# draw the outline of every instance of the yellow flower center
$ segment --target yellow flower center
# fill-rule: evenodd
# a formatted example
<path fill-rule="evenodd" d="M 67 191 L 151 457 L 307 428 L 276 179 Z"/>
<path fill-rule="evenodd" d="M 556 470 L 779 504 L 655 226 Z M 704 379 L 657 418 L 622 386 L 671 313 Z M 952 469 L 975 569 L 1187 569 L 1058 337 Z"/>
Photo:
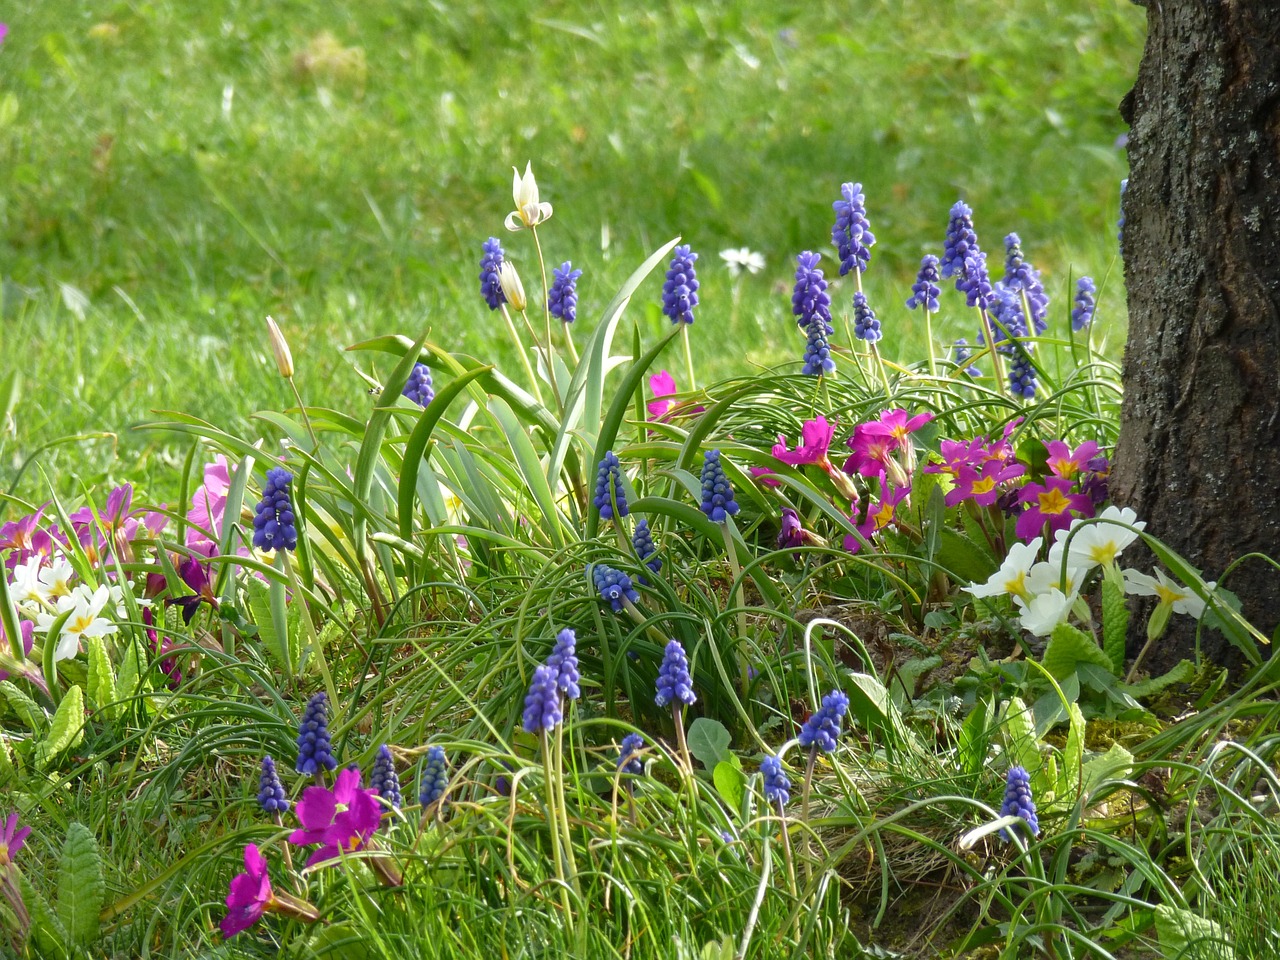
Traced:
<path fill-rule="evenodd" d="M 1064 458 L 1049 458 L 1048 463 L 1051 470 L 1057 475 L 1066 479 L 1071 479 L 1080 471 L 1080 467 L 1077 463 L 1070 459 Z"/>
<path fill-rule="evenodd" d="M 1012 578 L 1004 582 L 1003 587 L 1005 592 L 1022 598 L 1025 600 L 1029 599 L 1028 591 L 1025 585 L 1027 574 L 1026 570 L 1021 570 Z"/>
<path fill-rule="evenodd" d="M 996 480 L 992 477 L 978 479 L 973 483 L 972 490 L 973 494 L 984 494 L 990 492 L 996 484 Z"/>
<path fill-rule="evenodd" d="M 1057 515 L 1066 512 L 1070 507 L 1070 503 L 1066 497 L 1059 489 L 1049 489 L 1037 495 L 1038 504 L 1042 514 Z"/>
<path fill-rule="evenodd" d="M 1155 586 L 1155 592 L 1161 603 L 1171 605 L 1175 602 L 1185 599 L 1187 594 L 1168 587 L 1161 583 L 1157 582 Z"/>
<path fill-rule="evenodd" d="M 1116 543 L 1113 541 L 1108 541 L 1104 543 L 1093 545 L 1090 549 L 1089 556 L 1092 561 L 1096 563 L 1109 566 L 1114 563 L 1116 555 Z"/>
<path fill-rule="evenodd" d="M 892 519 L 894 508 L 892 504 L 884 501 L 872 515 L 875 525 L 874 529 L 878 531 L 888 524 Z"/>
<path fill-rule="evenodd" d="M 91 615 L 82 615 L 70 618 L 67 622 L 64 629 L 69 633 L 80 634 L 92 624 L 94 617 Z"/>

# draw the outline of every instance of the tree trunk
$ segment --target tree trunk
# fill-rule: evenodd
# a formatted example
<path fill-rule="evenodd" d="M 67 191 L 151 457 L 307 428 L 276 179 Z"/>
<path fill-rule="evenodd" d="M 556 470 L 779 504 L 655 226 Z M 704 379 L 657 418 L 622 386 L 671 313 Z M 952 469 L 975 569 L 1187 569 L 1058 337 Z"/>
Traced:
<path fill-rule="evenodd" d="M 1255 550 L 1280 560 L 1280 4 L 1272 0 L 1147 0 L 1148 37 L 1136 82 L 1120 108 L 1131 129 L 1128 146 L 1131 171 L 1124 201 L 1123 254 L 1129 317 L 1121 424 L 1112 481 L 1112 496 L 1148 522 L 1148 531 L 1188 558 L 1210 579 L 1219 579 L 1231 560 Z M 1244 615 L 1269 636 L 1280 621 L 1280 571 L 1252 559 L 1233 572 L 1224 585 L 1241 597 Z M 1192 654 L 1196 625 L 1177 615 L 1147 664 L 1155 671 Z M 1240 662 L 1235 650 L 1215 632 L 1203 634 L 1202 654 L 1226 665 Z"/>

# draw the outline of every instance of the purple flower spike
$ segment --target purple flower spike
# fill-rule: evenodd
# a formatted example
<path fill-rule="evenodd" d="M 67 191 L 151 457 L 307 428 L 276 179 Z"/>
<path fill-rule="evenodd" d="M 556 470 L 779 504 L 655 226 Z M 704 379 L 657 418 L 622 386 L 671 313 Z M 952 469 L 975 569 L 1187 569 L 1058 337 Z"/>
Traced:
<path fill-rule="evenodd" d="M 1037 334 L 1043 333 L 1047 328 L 1047 314 L 1049 299 L 1042 284 L 1039 271 L 1024 259 L 1018 234 L 1011 233 L 1005 237 L 1006 253 L 1005 275 L 1002 281 L 1003 286 L 1017 293 L 1025 292 L 1030 310 L 1032 326 Z"/>
<path fill-rule="evenodd" d="M 424 810 L 437 803 L 445 795 L 448 785 L 447 763 L 444 749 L 439 746 L 432 746 L 428 750 L 420 782 L 419 800 Z"/>
<path fill-rule="evenodd" d="M 824 322 L 821 317 L 815 316 L 810 322 L 807 329 L 807 339 L 801 374 L 809 376 L 832 375 L 836 369 L 836 364 L 831 355 Z"/>
<path fill-rule="evenodd" d="M 656 573 L 661 570 L 663 562 L 661 558 L 656 556 L 657 552 L 647 520 L 641 518 L 636 524 L 632 539 L 632 543 L 638 559 L 651 571 Z"/>
<path fill-rule="evenodd" d="M 620 462 L 612 451 L 607 451 L 599 464 L 593 503 L 598 510 L 602 519 L 615 519 L 614 505 L 617 509 L 617 517 L 626 517 L 630 513 L 621 480 Z"/>
<path fill-rule="evenodd" d="M 956 277 L 956 288 L 966 294 L 967 305 L 987 309 L 992 295 L 992 289 L 986 266 L 986 255 L 980 249 L 972 218 L 972 209 L 961 200 L 951 208 L 950 221 L 944 243 L 944 253 L 941 263 L 940 278 Z"/>
<path fill-rule="evenodd" d="M 623 773 L 639 776 L 644 774 L 643 764 L 638 755 L 639 751 L 646 745 L 643 736 L 637 733 L 631 733 L 624 737 L 620 748 L 617 769 Z"/>
<path fill-rule="evenodd" d="M 554 666 L 542 665 L 535 670 L 529 690 L 526 696 L 523 717 L 523 726 L 526 732 L 533 734 L 552 730 L 563 721 L 560 692 L 558 686 L 559 672 Z"/>
<path fill-rule="evenodd" d="M 841 731 L 841 721 L 849 706 L 849 697 L 837 689 L 824 697 L 820 709 L 812 714 L 803 726 L 798 741 L 801 747 L 812 748 L 828 754 L 835 750 Z"/>
<path fill-rule="evenodd" d="M 401 809 L 402 797 L 400 783 L 391 751 L 386 744 L 382 744 L 376 755 L 370 777 L 370 785 L 377 793 L 380 798 L 396 810 Z"/>
<path fill-rule="evenodd" d="M 331 742 L 328 727 L 328 695 L 323 691 L 315 694 L 309 701 L 299 728 L 297 744 L 299 753 L 295 771 L 309 776 L 318 774 L 321 769 L 332 770 L 336 769 L 337 763 L 331 752 Z"/>
<path fill-rule="evenodd" d="M 253 523 L 254 531 L 252 542 L 255 547 L 264 550 L 295 550 L 297 545 L 297 533 L 294 514 L 290 499 L 291 473 L 283 468 L 275 467 L 268 471 L 263 495 L 257 506 Z"/>
<path fill-rule="evenodd" d="M 917 281 L 912 287 L 912 295 L 905 303 L 910 310 L 922 306 L 927 312 L 937 312 L 939 308 L 938 298 L 941 292 L 938 283 L 940 279 L 939 272 L 939 259 L 933 255 L 926 255 L 922 259 Z"/>
<path fill-rule="evenodd" d="M 413 402 L 425 408 L 434 398 L 434 392 L 432 379 L 429 367 L 421 363 L 416 363 L 401 394 Z"/>
<path fill-rule="evenodd" d="M 865 271 L 870 261 L 870 248 L 876 241 L 866 216 L 865 199 L 861 183 L 842 183 L 842 199 L 834 202 L 832 206 L 836 213 L 836 220 L 832 230 L 832 239 L 838 250 L 838 255 L 841 261 L 840 273 L 842 277 L 854 269 Z"/>
<path fill-rule="evenodd" d="M 479 277 L 481 294 L 491 310 L 497 310 L 506 300 L 499 278 L 499 269 L 506 256 L 498 239 L 491 236 L 484 244 Z"/>
<path fill-rule="evenodd" d="M 972 353 L 965 338 L 958 338 L 953 346 L 953 362 L 967 374 L 972 377 L 982 377 L 981 369 L 972 364 L 967 365 Z"/>
<path fill-rule="evenodd" d="M 657 677 L 655 702 L 657 706 L 677 705 L 690 706 L 698 699 L 692 688 L 692 681 L 685 652 L 679 641 L 672 639 L 666 646 L 662 663 Z"/>
<path fill-rule="evenodd" d="M 576 647 L 576 636 L 574 630 L 566 628 L 558 634 L 556 643 L 545 664 L 557 670 L 557 687 L 567 700 L 579 699 L 581 694 L 579 685 L 580 677 Z"/>
<path fill-rule="evenodd" d="M 721 453 L 717 448 L 706 452 L 701 473 L 701 511 L 715 523 L 724 523 L 729 515 L 735 515 L 740 511 L 733 490 L 720 462 Z"/>
<path fill-rule="evenodd" d="M 583 272 L 582 270 L 573 270 L 571 262 L 567 261 L 553 271 L 553 279 L 548 296 L 548 307 L 550 315 L 558 318 L 567 323 L 573 323 L 576 319 L 577 294 L 576 285 Z"/>
<path fill-rule="evenodd" d="M 1096 304 L 1095 298 L 1096 288 L 1094 281 L 1089 276 L 1081 276 L 1077 282 L 1077 290 L 1074 300 L 1076 307 L 1071 311 L 1072 330 L 1079 333 L 1091 325 L 1094 315 Z"/>
<path fill-rule="evenodd" d="M 675 248 L 663 288 L 663 314 L 669 317 L 673 323 L 693 324 L 694 320 L 693 309 L 700 303 L 696 292 L 699 287 L 694 265 L 699 255 L 692 252 L 690 245 L 683 245 Z"/>
<path fill-rule="evenodd" d="M 274 815 L 288 812 L 290 804 L 282 785 L 273 758 L 267 755 L 262 758 L 259 788 L 257 799 L 264 812 Z"/>
<path fill-rule="evenodd" d="M 797 326 L 807 330 L 815 318 L 821 320 L 824 332 L 828 337 L 834 333 L 830 310 L 830 298 L 826 291 L 828 285 L 824 278 L 823 271 L 817 267 L 822 255 L 809 251 L 797 255 L 797 266 L 792 298 L 793 314 L 797 317 Z"/>
<path fill-rule="evenodd" d="M 760 766 L 763 782 L 763 789 L 766 800 L 780 809 L 786 805 L 789 800 L 791 784 L 789 779 L 782 770 L 780 760 L 773 756 L 765 756 L 761 762 Z"/>
<path fill-rule="evenodd" d="M 870 342 L 876 342 L 882 338 L 881 326 L 874 312 L 870 307 L 864 293 L 857 291 L 853 296 L 855 326 L 855 336 L 859 339 Z"/>
<path fill-rule="evenodd" d="M 1007 816 L 1018 816 L 1024 820 L 1032 836 L 1038 836 L 1040 832 L 1035 805 L 1032 794 L 1029 774 L 1023 767 L 1015 766 L 1009 769 L 1007 776 L 1007 785 L 1000 813 L 1002 817 Z M 1013 838 L 1008 829 L 1001 831 L 1002 837 L 1009 842 Z"/>
<path fill-rule="evenodd" d="M 594 564 L 591 570 L 594 585 L 602 598 L 610 603 L 614 612 L 621 612 L 624 608 L 624 599 L 634 603 L 639 602 L 639 595 L 627 574 L 603 564 Z"/>

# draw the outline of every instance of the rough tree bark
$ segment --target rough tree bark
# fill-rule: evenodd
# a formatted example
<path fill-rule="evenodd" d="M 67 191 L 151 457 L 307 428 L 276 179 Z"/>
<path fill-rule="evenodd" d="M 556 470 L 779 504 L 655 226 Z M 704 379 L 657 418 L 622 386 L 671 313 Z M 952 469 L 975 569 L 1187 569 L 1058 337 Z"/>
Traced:
<path fill-rule="evenodd" d="M 1123 253 L 1130 319 L 1123 374 L 1125 390 L 1112 485 L 1115 502 L 1133 507 L 1151 531 L 1202 569 L 1208 579 L 1218 578 L 1231 560 L 1253 550 L 1280 559 L 1280 4 L 1273 0 L 1146 0 L 1148 36 L 1136 83 L 1120 107 L 1131 129 L 1128 145 L 1131 171 L 1124 201 Z M 1250 562 L 1235 571 L 1225 585 L 1241 597 L 1244 614 L 1268 636 L 1280 621 L 1280 574 L 1263 563 Z M 1195 624 L 1177 615 L 1148 665 L 1157 670 L 1191 654 Z M 1206 656 L 1229 665 L 1240 661 L 1225 640 L 1205 634 L 1201 649 Z"/>

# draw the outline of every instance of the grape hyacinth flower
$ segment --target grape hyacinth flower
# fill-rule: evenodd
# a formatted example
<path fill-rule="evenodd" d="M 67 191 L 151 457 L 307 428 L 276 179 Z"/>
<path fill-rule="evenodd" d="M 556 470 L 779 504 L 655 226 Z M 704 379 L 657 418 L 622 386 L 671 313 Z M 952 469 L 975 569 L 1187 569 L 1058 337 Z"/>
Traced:
<path fill-rule="evenodd" d="M 682 245 L 675 248 L 667 273 L 663 289 L 663 314 L 670 318 L 673 324 L 682 322 L 691 325 L 694 321 L 693 309 L 700 303 L 697 293 L 699 286 L 694 265 L 699 255 L 691 251 L 691 245 Z"/>
<path fill-rule="evenodd" d="M 790 780 L 782 770 L 781 763 L 777 757 L 767 756 L 761 760 L 760 768 L 763 784 L 763 790 L 766 801 L 773 805 L 781 812 L 783 807 L 789 802 L 791 785 Z"/>
<path fill-rule="evenodd" d="M 1014 766 L 1009 769 L 1007 776 L 1007 785 L 1000 813 L 1002 817 L 1007 816 L 1016 816 L 1022 818 L 1032 836 L 1038 836 L 1040 832 L 1036 809 L 1032 794 L 1029 774 L 1022 766 Z M 1000 834 L 1007 841 L 1012 841 L 1012 833 L 1005 828 Z"/>
<path fill-rule="evenodd" d="M 382 743 L 376 755 L 370 776 L 370 785 L 377 793 L 379 797 L 395 810 L 399 810 L 402 803 L 402 791 L 393 756 L 388 745 Z"/>
<path fill-rule="evenodd" d="M 603 564 L 592 565 L 593 582 L 602 599 L 609 601 L 614 612 L 621 612 L 625 607 L 624 601 L 629 601 L 633 604 L 639 602 L 639 596 L 627 574 Z"/>
<path fill-rule="evenodd" d="M 645 745 L 644 737 L 637 733 L 630 733 L 625 736 L 620 747 L 617 768 L 622 773 L 637 776 L 644 774 L 643 763 L 637 754 Z"/>
<path fill-rule="evenodd" d="M 340 771 L 331 790 L 321 786 L 308 787 L 296 805 L 295 812 L 301 827 L 289 835 L 288 842 L 300 846 L 316 843 L 322 844 L 306 861 L 307 867 L 338 858 L 341 854 L 357 851 L 365 847 L 381 823 L 382 809 L 376 789 L 362 787 L 360 770 L 348 768 Z"/>
<path fill-rule="evenodd" d="M 879 341 L 882 337 L 881 326 L 874 312 L 870 307 L 864 294 L 860 291 L 854 293 L 853 299 L 855 326 L 854 330 L 856 338 L 870 342 Z"/>
<path fill-rule="evenodd" d="M 1038 389 L 1038 382 L 1036 378 L 1036 371 L 1028 350 L 1020 348 L 1009 371 L 1010 391 L 1014 396 L 1029 400 L 1034 398 Z"/>
<path fill-rule="evenodd" d="M 933 255 L 926 255 L 922 259 L 917 281 L 912 287 L 912 296 L 906 300 L 906 305 L 910 310 L 922 307 L 929 312 L 937 312 L 939 308 L 938 298 L 941 292 L 938 283 L 940 279 L 939 272 L 939 258 Z"/>
<path fill-rule="evenodd" d="M 279 466 L 268 471 L 263 495 L 257 506 L 253 522 L 254 532 L 252 540 L 254 547 L 264 550 L 295 550 L 297 545 L 297 533 L 294 514 L 290 500 L 290 489 L 292 474 Z"/>
<path fill-rule="evenodd" d="M 944 253 L 941 263 L 940 278 L 956 277 L 956 289 L 966 294 L 967 306 L 976 306 L 981 310 L 986 310 L 990 304 L 992 289 L 986 266 L 986 254 L 980 250 L 972 218 L 972 209 L 962 201 L 957 201 L 950 211 L 950 220 L 944 244 Z"/>
<path fill-rule="evenodd" d="M 328 696 L 323 690 L 312 696 L 308 703 L 300 726 L 297 742 L 299 754 L 296 766 L 296 772 L 310 776 L 319 774 L 321 770 L 334 770 L 338 765 L 331 752 L 331 742 L 328 727 Z"/>
<path fill-rule="evenodd" d="M 1072 330 L 1080 333 L 1091 325 L 1094 315 L 1096 304 L 1095 298 L 1096 286 L 1091 277 L 1083 276 L 1077 280 L 1077 290 L 1074 300 L 1076 305 L 1071 314 Z"/>
<path fill-rule="evenodd" d="M 692 680 L 689 670 L 687 657 L 683 647 L 678 640 L 671 639 L 666 646 L 656 683 L 655 704 L 660 707 L 671 705 L 678 710 L 680 706 L 690 706 L 698 699 L 692 688 Z"/>
<path fill-rule="evenodd" d="M 832 203 L 836 218 L 832 231 L 832 240 L 837 249 L 841 263 L 839 276 L 843 276 L 853 270 L 865 271 L 870 261 L 870 248 L 877 241 L 871 231 L 865 208 L 865 197 L 860 183 L 847 182 L 841 185 L 842 199 Z"/>
<path fill-rule="evenodd" d="M 700 509 L 708 518 L 717 523 L 725 523 L 729 515 L 736 515 L 739 511 L 739 506 L 734 497 L 734 493 L 720 461 L 721 453 L 717 448 L 705 453 L 703 467 L 701 473 L 701 500 Z"/>
<path fill-rule="evenodd" d="M 499 277 L 500 267 L 505 258 L 504 252 L 499 240 L 491 236 L 483 245 L 483 255 L 480 265 L 480 291 L 491 311 L 499 309 L 506 300 Z"/>
<path fill-rule="evenodd" d="M 581 269 L 573 271 L 571 262 L 567 261 L 553 271 L 553 279 L 548 295 L 548 309 L 551 316 L 556 317 L 567 323 L 573 323 L 576 319 L 577 294 L 576 285 L 583 272 Z"/>
<path fill-rule="evenodd" d="M 802 375 L 817 376 L 834 374 L 836 365 L 830 354 L 830 350 L 822 319 L 815 316 L 810 322 L 807 329 L 807 340 L 803 360 Z"/>
<path fill-rule="evenodd" d="M 656 555 L 657 551 L 647 520 L 641 518 L 636 524 L 632 539 L 632 544 L 638 559 L 650 570 L 655 573 L 660 571 L 663 563 L 662 559 Z"/>
<path fill-rule="evenodd" d="M 562 722 L 563 716 L 559 686 L 559 672 L 554 666 L 542 665 L 536 668 L 524 702 L 523 727 L 526 732 L 533 734 L 551 731 Z"/>
<path fill-rule="evenodd" d="M 1018 234 L 1010 233 L 1005 237 L 1006 253 L 1005 275 L 1002 281 L 1003 286 L 1015 292 L 1025 293 L 1034 331 L 1041 335 L 1047 328 L 1047 312 L 1049 301 L 1040 278 L 1040 273 L 1024 258 Z"/>
<path fill-rule="evenodd" d="M 425 408 L 434 398 L 435 394 L 430 369 L 426 364 L 416 363 L 409 376 L 402 393 L 407 399 Z"/>
<path fill-rule="evenodd" d="M 545 663 L 557 671 L 557 688 L 567 700 L 577 700 L 581 695 L 579 683 L 580 677 L 576 647 L 576 636 L 574 630 L 567 628 L 560 631 L 552 652 Z"/>
<path fill-rule="evenodd" d="M 829 753 L 835 751 L 841 731 L 841 719 L 847 711 L 849 704 L 849 697 L 837 689 L 824 697 L 820 709 L 812 714 L 804 724 L 798 738 L 799 745 L 810 749 L 815 752 L 819 751 Z"/>
<path fill-rule="evenodd" d="M 427 751 L 426 760 L 420 780 L 419 800 L 425 812 L 444 798 L 448 785 L 448 776 L 445 752 L 441 746 L 432 746 Z"/>
<path fill-rule="evenodd" d="M 599 464 L 593 503 L 597 508 L 602 519 L 614 519 L 627 516 L 629 511 L 625 494 L 621 481 L 620 461 L 612 451 L 607 451 Z"/>
<path fill-rule="evenodd" d="M 958 338 L 953 345 L 953 361 L 958 368 L 971 377 L 978 377 L 982 376 L 981 370 L 975 364 L 968 364 L 972 353 L 965 338 Z"/>
<path fill-rule="evenodd" d="M 277 816 L 288 812 L 290 805 L 279 777 L 276 765 L 272 757 L 265 754 L 261 762 L 261 770 L 257 800 L 264 812 Z"/>
<path fill-rule="evenodd" d="M 792 298 L 793 313 L 800 328 L 808 330 L 815 319 L 821 319 L 823 332 L 827 336 L 834 335 L 834 330 L 830 310 L 830 298 L 826 291 L 828 285 L 824 278 L 823 271 L 817 267 L 822 255 L 809 251 L 797 255 L 797 266 Z"/>

